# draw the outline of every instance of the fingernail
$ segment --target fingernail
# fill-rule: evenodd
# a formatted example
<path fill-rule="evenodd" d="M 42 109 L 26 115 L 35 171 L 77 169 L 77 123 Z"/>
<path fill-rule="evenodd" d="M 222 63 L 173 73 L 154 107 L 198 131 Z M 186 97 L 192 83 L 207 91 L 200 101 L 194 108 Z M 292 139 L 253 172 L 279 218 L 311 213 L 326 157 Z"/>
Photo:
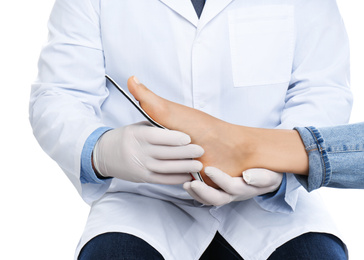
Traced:
<path fill-rule="evenodd" d="M 192 182 L 185 182 L 183 185 L 183 189 L 188 190 L 189 189 L 191 184 L 190 183 Z"/>
<path fill-rule="evenodd" d="M 194 172 L 199 172 L 203 169 L 203 165 L 200 161 L 194 160 L 195 164 L 196 167 Z"/>
<path fill-rule="evenodd" d="M 186 134 L 183 133 L 180 138 L 180 141 L 181 145 L 185 145 L 190 144 L 191 140 L 190 136 Z"/>
<path fill-rule="evenodd" d="M 250 172 L 245 171 L 242 173 L 244 181 L 248 184 L 252 183 L 251 182 L 251 176 Z"/>
<path fill-rule="evenodd" d="M 200 157 L 204 154 L 204 150 L 201 146 L 195 145 L 195 149 L 194 153 L 195 151 L 194 158 L 196 158 Z"/>
<path fill-rule="evenodd" d="M 205 173 L 208 177 L 212 177 L 213 175 L 213 173 L 211 173 L 209 167 L 207 167 L 209 166 L 205 167 Z"/>
<path fill-rule="evenodd" d="M 140 83 L 140 82 L 136 76 L 133 76 L 134 82 L 139 85 Z"/>

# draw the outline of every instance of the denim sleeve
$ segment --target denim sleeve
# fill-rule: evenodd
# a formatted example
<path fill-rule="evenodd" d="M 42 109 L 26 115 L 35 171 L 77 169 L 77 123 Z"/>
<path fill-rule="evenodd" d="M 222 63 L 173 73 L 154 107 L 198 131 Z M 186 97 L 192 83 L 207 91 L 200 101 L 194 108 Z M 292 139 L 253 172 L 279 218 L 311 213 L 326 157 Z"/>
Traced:
<path fill-rule="evenodd" d="M 309 191 L 322 187 L 349 188 L 364 188 L 364 127 L 364 123 L 357 123 L 359 124 L 344 125 L 332 127 L 319 128 L 311 127 L 304 127 L 295 128 L 299 133 L 304 144 L 309 157 L 309 177 L 300 176 L 296 176 L 299 182 Z"/>
<path fill-rule="evenodd" d="M 296 175 L 297 179 L 306 190 L 310 192 L 321 187 L 327 185 L 331 174 L 331 166 L 325 146 L 325 142 L 319 130 L 314 127 L 298 127 L 294 129 L 300 134 L 300 135 L 305 147 L 309 160 L 309 176 Z"/>
<path fill-rule="evenodd" d="M 80 179 L 82 184 L 88 183 L 99 184 L 105 184 L 105 181 L 97 177 L 93 169 L 91 161 L 92 152 L 95 145 L 99 138 L 107 131 L 111 129 L 112 128 L 106 127 L 101 127 L 92 132 L 91 134 L 87 139 L 84 145 L 81 155 L 81 170 Z"/>

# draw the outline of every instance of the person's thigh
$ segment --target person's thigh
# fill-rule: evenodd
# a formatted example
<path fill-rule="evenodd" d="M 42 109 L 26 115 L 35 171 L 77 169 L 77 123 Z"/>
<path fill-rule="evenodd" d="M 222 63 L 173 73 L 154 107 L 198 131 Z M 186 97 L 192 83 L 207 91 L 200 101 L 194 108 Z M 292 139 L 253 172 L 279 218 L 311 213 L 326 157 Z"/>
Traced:
<path fill-rule="evenodd" d="M 164 259 L 160 253 L 154 248 L 142 239 L 126 233 L 110 232 L 112 233 L 105 233 L 97 236 L 90 240 L 82 249 L 79 255 L 78 259 L 81 260 L 148 260 L 160 260 Z"/>
<path fill-rule="evenodd" d="M 330 234 L 322 233 L 306 233 L 289 241 L 278 248 L 271 255 L 267 260 L 303 260 L 301 259 L 310 260 L 342 260 L 347 259 L 345 252 L 344 246 L 340 239 Z"/>

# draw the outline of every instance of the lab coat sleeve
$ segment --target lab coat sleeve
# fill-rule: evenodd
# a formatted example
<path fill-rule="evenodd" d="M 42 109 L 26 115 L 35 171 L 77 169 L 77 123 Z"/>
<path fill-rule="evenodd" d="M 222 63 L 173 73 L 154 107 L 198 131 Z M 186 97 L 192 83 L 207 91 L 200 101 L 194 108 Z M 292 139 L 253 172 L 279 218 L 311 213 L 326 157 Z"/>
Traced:
<path fill-rule="evenodd" d="M 100 35 L 97 2 L 92 0 L 56 0 L 48 23 L 49 31 L 49 38 L 41 53 L 38 65 L 39 74 L 31 89 L 29 115 L 34 135 L 45 152 L 58 163 L 86 202 L 90 203 L 100 197 L 108 188 L 110 181 L 106 181 L 102 184 L 81 184 L 80 178 L 81 160 L 81 155 L 84 144 L 89 135 L 98 128 L 105 127 L 100 118 L 100 107 L 109 94 L 105 85 L 105 76 L 104 59 Z"/>
<path fill-rule="evenodd" d="M 297 6 L 295 12 L 296 43 L 290 83 L 286 95 L 285 106 L 281 114 L 281 123 L 277 128 L 284 129 L 292 129 L 296 126 L 314 125 L 320 127 L 341 124 L 348 122 L 352 105 L 352 97 L 349 87 L 349 44 L 345 28 L 337 6 L 336 1 L 329 0 L 319 1 L 312 0 L 308 1 L 300 1 L 302 6 Z M 297 201 L 300 185 L 293 174 L 287 174 L 286 192 L 284 196 L 265 199 L 257 196 L 256 200 L 264 209 L 275 212 L 283 212 L 288 213 L 294 211 Z"/>

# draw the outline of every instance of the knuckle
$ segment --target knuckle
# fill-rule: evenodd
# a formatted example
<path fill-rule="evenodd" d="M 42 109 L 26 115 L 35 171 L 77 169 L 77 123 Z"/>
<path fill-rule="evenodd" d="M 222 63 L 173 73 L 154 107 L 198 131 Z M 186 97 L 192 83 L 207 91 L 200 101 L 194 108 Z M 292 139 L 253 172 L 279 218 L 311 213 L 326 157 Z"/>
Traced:
<path fill-rule="evenodd" d="M 145 167 L 148 171 L 155 172 L 156 170 L 156 165 L 155 160 L 154 160 L 150 158 L 148 159 L 146 159 L 144 163 Z"/>

